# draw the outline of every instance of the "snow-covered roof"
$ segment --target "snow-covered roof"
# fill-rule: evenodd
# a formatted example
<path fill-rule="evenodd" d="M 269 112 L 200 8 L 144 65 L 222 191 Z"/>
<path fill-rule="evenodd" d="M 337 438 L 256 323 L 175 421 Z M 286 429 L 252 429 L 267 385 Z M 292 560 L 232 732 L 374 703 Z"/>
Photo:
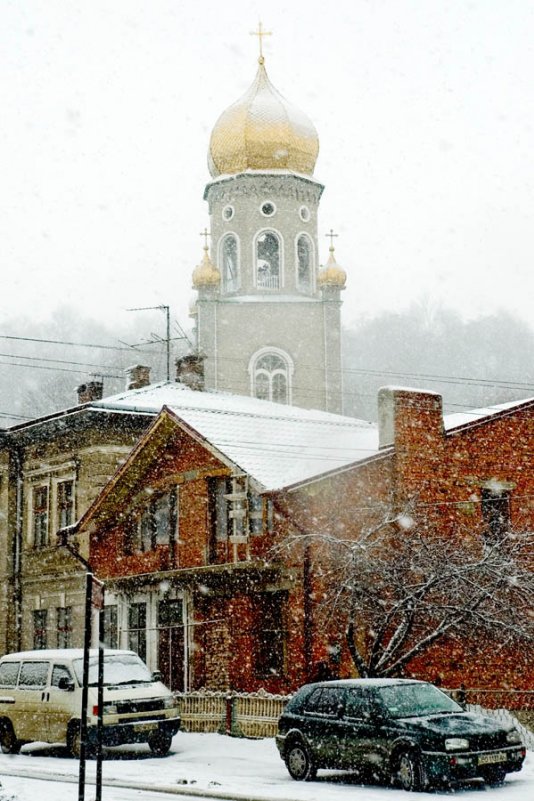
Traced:
<path fill-rule="evenodd" d="M 446 431 L 462 427 L 476 423 L 483 419 L 508 411 L 517 410 L 518 407 L 529 404 L 534 403 L 534 398 L 526 398 L 528 399 L 517 400 L 463 412 L 449 414 L 444 416 L 444 427 Z"/>
<path fill-rule="evenodd" d="M 124 392 L 92 403 L 91 407 L 113 411 L 156 413 L 166 406 L 188 426 L 266 489 L 273 490 L 292 485 L 378 454 L 378 430 L 376 425 L 360 420 L 320 411 L 278 404 L 249 397 L 210 391 L 201 392 L 192 390 L 179 383 L 166 382 Z"/>

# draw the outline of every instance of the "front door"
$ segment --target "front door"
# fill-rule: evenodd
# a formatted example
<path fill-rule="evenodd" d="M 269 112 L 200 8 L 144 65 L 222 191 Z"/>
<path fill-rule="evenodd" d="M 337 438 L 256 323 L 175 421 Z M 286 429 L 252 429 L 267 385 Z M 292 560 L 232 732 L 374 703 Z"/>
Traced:
<path fill-rule="evenodd" d="M 158 609 L 158 667 L 162 674 L 164 683 L 172 690 L 182 691 L 186 688 L 185 675 L 186 668 L 185 651 L 184 620 L 183 601 L 180 597 L 179 599 L 166 599 L 159 602 Z"/>

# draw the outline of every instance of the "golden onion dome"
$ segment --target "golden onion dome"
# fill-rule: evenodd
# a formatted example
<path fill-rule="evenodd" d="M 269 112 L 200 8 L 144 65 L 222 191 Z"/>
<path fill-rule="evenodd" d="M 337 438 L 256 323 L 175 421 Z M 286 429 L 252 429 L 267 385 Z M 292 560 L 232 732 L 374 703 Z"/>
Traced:
<path fill-rule="evenodd" d="M 336 287 L 340 289 L 346 288 L 345 287 L 347 275 L 344 269 L 337 264 L 334 254 L 334 247 L 331 245 L 329 249 L 330 255 L 326 265 L 320 269 L 317 280 L 320 287 L 329 286 Z"/>
<path fill-rule="evenodd" d="M 221 278 L 219 270 L 213 264 L 208 253 L 207 243 L 204 247 L 204 255 L 201 262 L 196 266 L 193 272 L 192 279 L 193 287 L 196 289 L 200 287 L 216 286 L 219 285 Z"/>
<path fill-rule="evenodd" d="M 259 66 L 255 80 L 245 95 L 221 114 L 212 131 L 208 156 L 209 169 L 212 177 L 243 172 L 247 170 L 269 171 L 274 170 L 288 170 L 309 175 L 313 173 L 319 150 L 318 135 L 312 122 L 300 110 L 289 104 L 270 82 L 265 69 L 263 57 L 259 58 Z"/>

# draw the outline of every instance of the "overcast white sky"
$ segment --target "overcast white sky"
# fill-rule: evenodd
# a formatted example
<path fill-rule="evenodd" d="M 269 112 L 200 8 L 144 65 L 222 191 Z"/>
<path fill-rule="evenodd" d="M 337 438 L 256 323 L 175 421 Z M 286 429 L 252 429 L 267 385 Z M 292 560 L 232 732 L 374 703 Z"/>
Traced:
<path fill-rule="evenodd" d="M 422 296 L 473 317 L 504 308 L 532 323 L 534 229 L 534 2 L 527 0 L 271 0 L 267 3 L 227 0 L 0 0 L 0 327 L 18 313 L 45 319 L 60 305 L 69 304 L 98 319 L 118 320 L 127 306 L 170 303 L 173 313 L 186 323 L 192 270 L 202 254 L 199 233 L 209 221 L 202 193 L 209 175 L 205 161 L 210 131 L 219 114 L 248 88 L 256 72 L 257 40 L 249 35 L 260 19 L 273 34 L 266 43 L 266 66 L 275 86 L 314 120 L 322 146 L 315 176 L 326 185 L 320 216 L 321 262 L 327 258 L 326 231 L 332 227 L 339 233 L 336 255 L 349 274 L 343 315 L 346 323 L 381 310 L 402 308 Z"/>

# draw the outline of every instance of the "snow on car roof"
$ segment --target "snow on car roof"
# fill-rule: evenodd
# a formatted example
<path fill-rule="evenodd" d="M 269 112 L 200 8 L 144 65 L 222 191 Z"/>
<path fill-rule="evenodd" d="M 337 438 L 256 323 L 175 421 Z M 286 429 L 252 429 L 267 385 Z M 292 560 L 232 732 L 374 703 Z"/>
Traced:
<path fill-rule="evenodd" d="M 193 391 L 181 383 L 163 382 L 134 390 L 126 391 L 91 404 L 92 408 L 129 412 L 157 412 L 165 406 L 245 472 L 253 477 L 268 491 L 292 485 L 378 454 L 378 429 L 376 425 L 360 420 L 322 411 L 273 403 L 246 396 L 240 396 L 212 391 Z"/>

